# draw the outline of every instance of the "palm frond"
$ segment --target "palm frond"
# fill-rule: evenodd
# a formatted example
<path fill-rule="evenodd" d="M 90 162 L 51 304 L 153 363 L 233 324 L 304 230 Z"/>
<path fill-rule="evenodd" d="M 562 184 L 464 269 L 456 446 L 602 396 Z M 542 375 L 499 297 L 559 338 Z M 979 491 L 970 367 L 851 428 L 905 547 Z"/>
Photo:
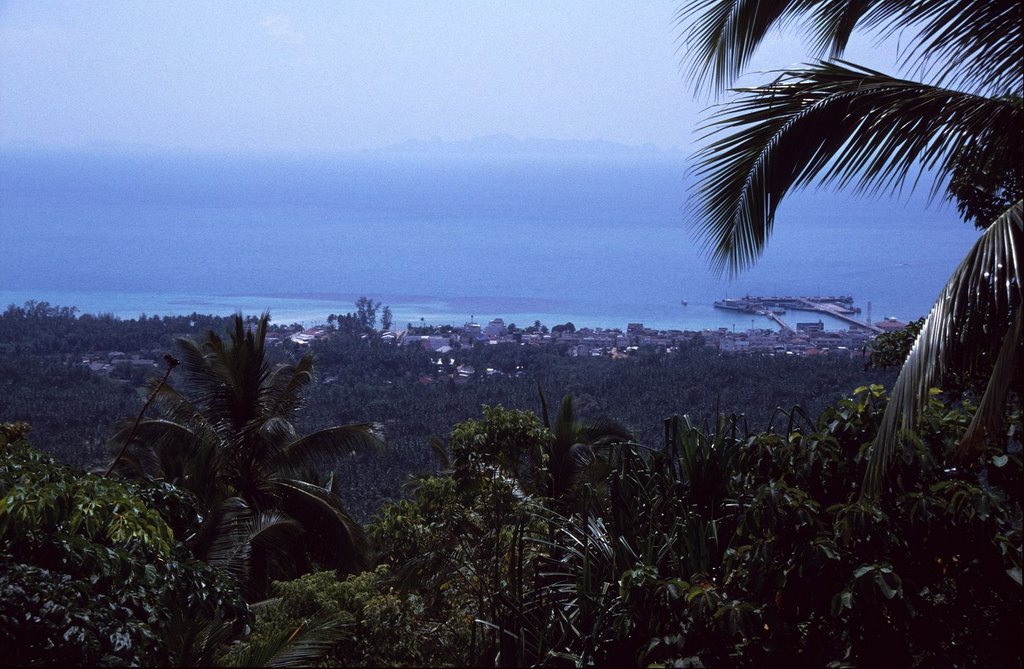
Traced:
<path fill-rule="evenodd" d="M 735 275 L 758 258 L 772 229 L 778 204 L 790 191 L 814 183 L 856 186 L 863 191 L 895 190 L 914 168 L 935 173 L 936 187 L 950 173 L 956 154 L 977 143 L 993 153 L 1012 152 L 1022 120 L 1021 107 L 1009 99 L 990 99 L 900 79 L 844 62 L 821 63 L 783 74 L 774 84 L 747 90 L 708 126 L 714 142 L 700 153 L 698 208 L 692 222 L 715 269 Z"/>
<path fill-rule="evenodd" d="M 546 428 L 552 433 L 552 438 L 545 448 L 547 459 L 548 478 L 546 495 L 565 503 L 566 499 L 560 499 L 579 482 L 583 473 L 597 462 L 595 447 L 604 446 L 630 440 L 631 436 L 625 428 L 611 420 L 601 420 L 583 423 L 576 420 L 575 399 L 570 393 L 563 398 L 553 424 L 548 420 L 547 405 L 541 393 L 541 398 Z"/>
<path fill-rule="evenodd" d="M 541 416 L 543 425 L 546 429 L 551 429 L 551 425 L 549 415 L 548 406 L 541 387 L 538 382 L 538 393 L 541 404 L 542 412 Z"/>
<path fill-rule="evenodd" d="M 157 418 L 140 421 L 129 449 L 131 458 L 127 461 L 135 466 L 135 474 L 164 480 L 195 494 L 205 508 L 212 508 L 220 496 L 222 467 L 225 454 L 219 447 L 217 436 L 195 431 L 192 427 L 170 420 Z M 112 436 L 110 442 L 113 446 L 122 442 L 132 428 L 130 424 L 122 424 Z"/>
<path fill-rule="evenodd" d="M 940 83 L 964 86 L 998 96 L 1021 88 L 1021 62 L 1024 57 L 1024 41 L 1020 37 L 1022 10 L 1018 0 L 933 0 L 925 3 L 912 0 L 773 0 L 685 0 L 675 15 L 685 62 L 700 86 L 706 83 L 721 92 L 743 72 L 760 45 L 776 29 L 793 27 L 810 37 L 812 54 L 818 57 L 841 58 L 855 29 L 873 30 L 880 39 L 908 34 L 912 37 L 904 57 L 907 64 L 937 75 Z"/>
<path fill-rule="evenodd" d="M 575 441 L 577 429 L 574 398 L 571 394 L 567 394 L 563 399 L 556 417 L 553 431 L 556 442 L 569 447 Z"/>
<path fill-rule="evenodd" d="M 799 11 L 808 9 L 809 2 L 760 2 L 756 0 L 688 0 L 681 3 L 674 18 L 681 31 L 684 62 L 690 60 L 690 76 L 700 84 L 708 83 L 721 92 L 744 70 L 760 44 L 771 29 Z"/>
<path fill-rule="evenodd" d="M 244 583 L 248 578 L 255 548 L 263 546 L 270 552 L 288 552 L 282 547 L 303 530 L 302 526 L 294 519 L 281 512 L 255 512 L 240 498 L 231 498 L 222 505 L 216 533 L 205 557 L 210 564 L 230 572 Z"/>
<path fill-rule="evenodd" d="M 1020 373 L 1021 365 L 1024 365 L 1024 310 L 1018 305 L 1012 326 L 1005 335 L 985 390 L 979 402 L 973 419 L 960 443 L 959 454 L 963 458 L 977 452 L 987 439 L 998 439 L 1004 431 L 1004 417 L 1009 393 Z"/>
<path fill-rule="evenodd" d="M 392 573 L 391 580 L 398 587 L 403 590 L 424 590 L 435 587 L 445 580 L 451 580 L 453 574 L 459 574 L 461 570 L 471 569 L 462 550 L 456 544 L 445 547 L 440 547 L 417 554 L 396 567 Z"/>
<path fill-rule="evenodd" d="M 181 472 L 178 467 L 164 467 L 162 452 L 186 454 L 192 451 L 197 443 L 201 441 L 200 437 L 187 426 L 174 421 L 160 418 L 152 418 L 139 421 L 138 427 L 130 420 L 119 424 L 109 439 L 109 444 L 113 447 L 119 447 L 133 432 L 131 448 L 144 468 L 140 473 L 157 476 L 169 480 Z"/>
<path fill-rule="evenodd" d="M 196 410 L 195 414 L 206 416 L 211 419 L 210 427 L 225 432 L 229 430 L 232 424 L 233 409 L 231 384 L 233 380 L 224 359 L 227 355 L 227 350 L 219 336 L 210 331 L 201 343 L 186 337 L 177 338 L 178 355 L 185 380 L 184 388 Z"/>
<path fill-rule="evenodd" d="M 568 449 L 568 457 L 574 467 L 574 473 L 580 471 L 589 466 L 595 461 L 595 453 L 593 448 L 590 444 L 584 443 L 575 443 Z"/>
<path fill-rule="evenodd" d="M 313 361 L 312 354 L 307 353 L 294 365 L 280 365 L 273 369 L 267 378 L 261 393 L 261 403 L 266 414 L 282 416 L 291 414 L 301 406 L 301 391 L 313 381 L 312 369 Z"/>
<path fill-rule="evenodd" d="M 616 421 L 606 418 L 602 418 L 586 423 L 582 428 L 582 434 L 587 441 L 594 445 L 609 445 L 615 443 L 619 443 L 632 441 L 634 437 L 630 430 Z"/>
<path fill-rule="evenodd" d="M 203 349 L 203 345 L 187 337 L 181 337 L 176 340 L 179 361 L 187 383 L 186 387 L 190 394 L 200 398 L 213 394 L 223 382 L 222 378 L 210 364 Z"/>
<path fill-rule="evenodd" d="M 210 330 L 200 344 L 186 338 L 178 340 L 185 370 L 196 405 L 207 415 L 217 419 L 216 428 L 223 433 L 239 433 L 259 418 L 260 398 L 265 381 L 270 373 L 269 364 L 265 357 L 265 335 L 269 317 L 265 312 L 254 331 L 247 328 L 243 318 L 236 313 L 232 329 L 228 330 L 228 342 Z"/>
<path fill-rule="evenodd" d="M 223 479 L 225 455 L 218 440 L 193 437 L 190 441 L 188 431 L 180 432 L 174 427 L 153 423 L 146 427 L 157 435 L 145 451 L 149 451 L 152 463 L 148 473 L 152 476 L 160 478 L 195 494 L 205 508 L 212 508 L 223 496 Z"/>
<path fill-rule="evenodd" d="M 159 385 L 159 379 L 153 378 L 148 383 L 148 387 L 156 392 L 155 399 L 164 417 L 186 426 L 197 434 L 205 438 L 216 439 L 216 431 L 206 415 L 200 408 L 176 389 L 168 384 Z"/>
<path fill-rule="evenodd" d="M 368 540 L 362 527 L 348 512 L 339 496 L 320 486 L 296 479 L 275 478 L 270 481 L 277 489 L 281 508 L 305 526 L 316 529 L 311 538 L 320 539 L 322 544 L 319 558 L 334 567 L 349 571 L 365 567 L 369 548 Z"/>
<path fill-rule="evenodd" d="M 374 423 L 362 423 L 330 427 L 307 435 L 287 444 L 273 460 L 270 466 L 282 472 L 298 471 L 324 463 L 327 459 L 348 456 L 358 453 L 380 453 L 387 447 L 380 435 L 380 427 Z"/>
<path fill-rule="evenodd" d="M 339 642 L 349 637 L 351 625 L 338 616 L 318 618 L 304 622 L 296 628 L 284 630 L 265 641 L 250 643 L 242 654 L 231 658 L 231 663 L 226 666 L 245 667 L 294 667 L 315 666 Z"/>
<path fill-rule="evenodd" d="M 1024 42 L 1021 38 L 1021 27 L 1024 20 L 1024 6 L 1017 0 L 948 0 L 925 2 L 914 2 L 907 0 L 874 0 L 870 9 L 864 13 L 862 25 L 867 28 L 879 28 L 882 38 L 900 35 L 908 25 L 917 29 L 904 57 L 907 64 L 915 66 L 925 75 L 933 75 L 937 84 L 966 88 L 979 93 L 997 96 L 1021 90 L 1024 79 L 1021 63 L 1024 59 Z"/>
<path fill-rule="evenodd" d="M 1013 363 L 1021 358 L 1021 316 L 1024 273 L 1021 262 L 1024 251 L 1024 201 L 1018 201 L 985 231 L 953 273 L 931 310 L 894 386 L 874 443 L 865 478 L 864 490 L 868 494 L 878 494 L 885 474 L 894 457 L 900 432 L 913 428 L 928 400 L 929 390 L 943 381 L 949 373 L 989 372 L 994 366 L 982 403 L 968 431 L 965 446 L 975 445 L 982 435 L 997 433 L 1010 381 L 1021 374 L 1020 366 Z"/>
<path fill-rule="evenodd" d="M 262 455 L 266 460 L 271 461 L 282 455 L 288 446 L 299 438 L 299 434 L 294 425 L 287 418 L 277 415 L 260 415 L 254 422 L 246 427 L 245 432 L 249 435 L 250 443 L 258 444 Z"/>
<path fill-rule="evenodd" d="M 684 61 L 689 61 L 691 74 L 700 84 L 708 83 L 720 93 L 744 71 L 760 45 L 773 30 L 790 27 L 799 20 L 801 31 L 811 37 L 812 52 L 815 56 L 837 58 L 843 54 L 855 28 L 867 15 L 874 17 L 880 14 L 874 6 L 880 4 L 911 5 L 907 0 L 779 0 L 770 2 L 758 0 L 689 0 L 681 4 L 674 18 L 680 29 L 685 52 Z"/>
<path fill-rule="evenodd" d="M 133 438 L 134 443 L 151 444 L 162 441 L 167 441 L 185 443 L 190 443 L 198 440 L 198 436 L 187 426 L 172 420 L 160 418 L 152 418 L 141 420 Z M 133 425 L 129 420 L 120 425 L 111 437 L 111 441 L 120 441 L 127 437 Z"/>
<path fill-rule="evenodd" d="M 162 639 L 167 647 L 166 666 L 183 667 L 207 667 L 216 666 L 215 661 L 217 656 L 236 633 L 237 621 L 224 620 L 219 611 L 211 617 L 197 607 L 173 612 L 160 631 Z"/>
<path fill-rule="evenodd" d="M 450 470 L 452 466 L 451 459 L 443 442 L 439 438 L 433 437 L 428 441 L 428 446 L 438 459 L 438 462 L 442 471 L 446 471 Z"/>

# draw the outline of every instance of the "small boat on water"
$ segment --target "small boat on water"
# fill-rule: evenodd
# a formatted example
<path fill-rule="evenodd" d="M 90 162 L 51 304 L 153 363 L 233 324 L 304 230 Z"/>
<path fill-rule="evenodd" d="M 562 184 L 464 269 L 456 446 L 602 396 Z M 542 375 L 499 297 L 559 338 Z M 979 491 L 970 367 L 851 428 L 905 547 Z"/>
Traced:
<path fill-rule="evenodd" d="M 686 306 L 688 305 L 688 301 L 685 299 L 681 300 L 681 306 Z"/>

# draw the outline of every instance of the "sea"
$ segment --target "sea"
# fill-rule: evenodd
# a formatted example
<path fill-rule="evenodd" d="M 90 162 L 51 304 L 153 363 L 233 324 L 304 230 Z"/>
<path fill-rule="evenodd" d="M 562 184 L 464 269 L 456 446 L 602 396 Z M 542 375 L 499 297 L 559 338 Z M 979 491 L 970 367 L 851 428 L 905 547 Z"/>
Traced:
<path fill-rule="evenodd" d="M 141 315 L 270 313 L 273 322 L 314 325 L 355 309 L 354 300 L 364 295 L 391 307 L 395 326 L 485 323 L 498 317 L 509 323 L 624 328 L 631 322 L 658 329 L 778 328 L 768 319 L 714 308 L 714 301 L 748 295 L 851 295 L 865 318 L 909 320 L 925 315 L 948 277 L 979 234 L 940 198 L 930 198 L 927 178 L 917 190 L 879 196 L 832 190 L 802 190 L 783 201 L 766 251 L 755 265 L 734 277 L 712 272 L 694 223 L 692 168 L 687 156 L 671 153 L 588 155 L 459 155 L 368 153 L 334 156 L 205 154 L 109 149 L 58 151 L 28 147 L 0 151 L 0 307 L 33 300 L 131 319 Z M 786 321 L 823 321 L 827 330 L 848 325 L 819 314 L 791 311 Z"/>

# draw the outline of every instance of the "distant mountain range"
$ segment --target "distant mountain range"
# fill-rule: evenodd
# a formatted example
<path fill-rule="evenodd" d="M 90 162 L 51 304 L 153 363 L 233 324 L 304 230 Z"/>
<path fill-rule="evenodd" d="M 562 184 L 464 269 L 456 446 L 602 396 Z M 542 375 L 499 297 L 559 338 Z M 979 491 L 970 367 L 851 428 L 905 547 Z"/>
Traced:
<path fill-rule="evenodd" d="M 521 138 L 506 134 L 497 134 L 462 140 L 443 140 L 437 137 L 428 140 L 414 139 L 376 149 L 357 150 L 353 152 L 339 151 L 336 155 L 355 154 L 397 154 L 443 156 L 658 156 L 669 158 L 686 157 L 686 152 L 677 148 L 662 148 L 652 143 L 630 145 L 604 140 L 569 140 L 545 138 Z M 0 143 L 0 152 L 19 153 L 39 153 L 167 155 L 229 155 L 304 156 L 325 154 L 299 149 L 246 152 L 212 149 L 169 148 L 143 143 L 98 140 L 74 146 L 61 146 L 26 140 L 9 140 Z"/>
<path fill-rule="evenodd" d="M 568 140 L 537 138 L 520 138 L 505 134 L 497 134 L 465 140 L 446 141 L 436 138 L 428 140 L 411 139 L 401 143 L 390 145 L 377 151 L 385 153 L 430 154 L 443 155 L 647 155 L 682 156 L 683 152 L 677 149 L 664 149 L 650 143 L 634 146 L 603 140 Z"/>

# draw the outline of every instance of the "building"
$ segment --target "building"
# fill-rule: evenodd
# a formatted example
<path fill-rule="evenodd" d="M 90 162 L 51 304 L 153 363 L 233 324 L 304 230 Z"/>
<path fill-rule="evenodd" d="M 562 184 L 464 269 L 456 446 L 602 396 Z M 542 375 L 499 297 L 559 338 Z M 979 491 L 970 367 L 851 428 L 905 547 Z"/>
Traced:
<path fill-rule="evenodd" d="M 816 332 L 822 332 L 824 329 L 823 322 L 819 320 L 816 322 L 798 322 L 796 325 L 796 331 L 805 333 Z"/>
<path fill-rule="evenodd" d="M 889 317 L 881 321 L 875 323 L 874 325 L 884 331 L 889 332 L 907 327 L 907 323 L 902 322 L 893 317 Z"/>
<path fill-rule="evenodd" d="M 496 318 L 491 320 L 483 330 L 483 333 L 492 337 L 496 337 L 505 334 L 506 328 L 503 318 Z"/>

